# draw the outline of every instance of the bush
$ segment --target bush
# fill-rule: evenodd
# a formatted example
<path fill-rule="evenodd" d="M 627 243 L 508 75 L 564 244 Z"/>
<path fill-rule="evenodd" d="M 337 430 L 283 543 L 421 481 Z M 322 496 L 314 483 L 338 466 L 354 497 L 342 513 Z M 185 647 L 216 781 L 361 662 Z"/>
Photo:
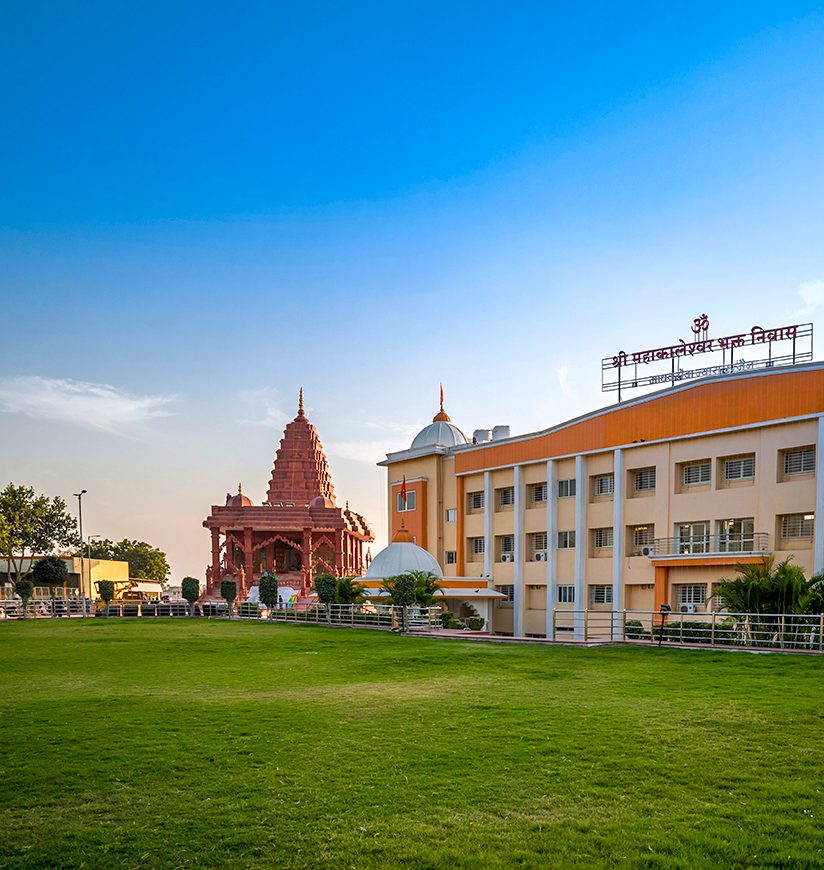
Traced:
<path fill-rule="evenodd" d="M 450 629 L 462 630 L 466 627 L 465 623 L 459 620 L 455 619 L 450 619 L 446 627 Z"/>
<path fill-rule="evenodd" d="M 644 630 L 642 622 L 639 620 L 632 619 L 625 622 L 624 632 L 627 639 L 646 639 L 650 637 L 649 633 Z"/>
<path fill-rule="evenodd" d="M 465 622 L 472 631 L 481 631 L 485 623 L 484 617 L 476 616 L 471 616 Z"/>
<path fill-rule="evenodd" d="M 450 623 L 453 619 L 453 612 L 446 610 L 440 613 L 439 616 L 440 621 L 443 628 L 448 628 Z"/>
<path fill-rule="evenodd" d="M 237 608 L 237 614 L 239 617 L 258 618 L 260 614 L 260 610 L 259 606 L 256 602 L 244 601 L 239 604 Z"/>

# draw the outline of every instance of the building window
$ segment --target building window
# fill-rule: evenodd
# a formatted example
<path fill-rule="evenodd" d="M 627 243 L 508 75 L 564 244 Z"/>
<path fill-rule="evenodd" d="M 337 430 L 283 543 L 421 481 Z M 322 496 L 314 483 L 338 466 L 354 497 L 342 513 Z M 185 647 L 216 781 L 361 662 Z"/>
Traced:
<path fill-rule="evenodd" d="M 445 551 L 445 564 L 450 565 L 455 565 L 457 562 L 457 556 L 456 551 Z"/>
<path fill-rule="evenodd" d="M 723 460 L 723 476 L 725 481 L 731 481 L 750 480 L 754 479 L 755 466 L 754 465 L 754 454 L 747 456 L 731 458 Z"/>
<path fill-rule="evenodd" d="M 575 599 L 575 589 L 574 585 L 559 585 L 557 588 L 557 599 L 558 603 L 574 603 Z"/>
<path fill-rule="evenodd" d="M 510 604 L 514 602 L 514 585 L 504 585 L 495 587 L 497 591 L 504 594 L 505 598 L 498 600 L 499 605 L 504 604 Z"/>
<path fill-rule="evenodd" d="M 692 463 L 687 463 L 682 466 L 682 484 L 686 487 L 710 483 L 711 479 L 711 464 L 710 460 L 701 460 L 703 461 Z"/>
<path fill-rule="evenodd" d="M 815 446 L 810 446 L 801 448 L 786 450 L 784 453 L 784 460 L 783 467 L 785 476 L 789 476 L 801 474 L 814 473 L 815 469 Z"/>
<path fill-rule="evenodd" d="M 676 525 L 676 530 L 678 541 L 678 553 L 687 555 L 700 554 L 710 551 L 709 522 L 696 522 Z"/>
<path fill-rule="evenodd" d="M 532 547 L 534 551 L 545 551 L 547 548 L 547 532 L 538 532 L 532 534 Z"/>
<path fill-rule="evenodd" d="M 558 549 L 570 549 L 575 547 L 575 530 L 570 531 L 558 531 Z"/>
<path fill-rule="evenodd" d="M 484 491 L 475 491 L 467 494 L 467 507 L 469 512 L 474 512 L 484 510 Z"/>
<path fill-rule="evenodd" d="M 497 538 L 501 556 L 510 555 L 514 552 L 514 535 L 504 535 Z"/>
<path fill-rule="evenodd" d="M 596 497 L 608 496 L 614 494 L 614 475 L 612 473 L 608 474 L 595 476 L 593 479 L 593 495 Z"/>
<path fill-rule="evenodd" d="M 754 518 L 743 518 L 739 519 L 731 519 L 718 521 L 719 551 L 724 552 L 750 552 L 754 550 Z"/>
<path fill-rule="evenodd" d="M 613 529 L 611 526 L 606 528 L 599 528 L 593 529 L 593 544 L 596 549 L 613 548 Z"/>
<path fill-rule="evenodd" d="M 405 512 L 414 511 L 416 508 L 416 490 L 408 491 L 407 490 L 405 504 L 402 496 L 399 492 L 397 495 L 397 512 Z"/>
<path fill-rule="evenodd" d="M 809 540 L 813 540 L 814 524 L 815 514 L 810 514 L 796 514 L 784 515 L 780 517 L 780 530 L 782 539 Z"/>
<path fill-rule="evenodd" d="M 656 487 L 656 470 L 654 466 L 649 468 L 639 469 L 634 472 L 634 488 L 635 492 L 647 492 L 654 491 Z"/>
<path fill-rule="evenodd" d="M 641 525 L 632 528 L 632 543 L 634 548 L 640 549 L 646 546 L 652 546 L 654 542 L 654 525 Z"/>
<path fill-rule="evenodd" d="M 484 537 L 474 537 L 469 539 L 470 551 L 473 555 L 483 555 L 485 551 L 485 541 Z"/>
<path fill-rule="evenodd" d="M 531 502 L 534 504 L 539 503 L 543 503 L 547 501 L 547 485 L 545 482 L 532 485 L 531 490 Z"/>
<path fill-rule="evenodd" d="M 515 498 L 514 487 L 506 487 L 497 490 L 498 496 L 498 507 L 501 508 L 513 507 Z"/>
<path fill-rule="evenodd" d="M 451 523 L 456 522 L 457 518 L 457 508 L 446 509 L 446 522 Z"/>
<path fill-rule="evenodd" d="M 593 605 L 611 604 L 613 600 L 613 589 L 612 585 L 592 585 L 590 588 L 590 603 Z"/>
<path fill-rule="evenodd" d="M 576 478 L 570 478 L 572 479 L 558 480 L 558 497 L 561 498 L 574 497 L 576 494 Z"/>
<path fill-rule="evenodd" d="M 707 590 L 706 584 L 693 584 L 689 585 L 676 585 L 677 605 L 694 604 L 704 604 L 706 600 Z"/>

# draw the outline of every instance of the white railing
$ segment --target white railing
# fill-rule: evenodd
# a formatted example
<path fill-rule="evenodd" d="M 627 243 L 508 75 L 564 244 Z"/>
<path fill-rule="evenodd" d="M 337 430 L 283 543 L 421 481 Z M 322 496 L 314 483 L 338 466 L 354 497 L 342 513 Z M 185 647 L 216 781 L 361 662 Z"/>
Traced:
<path fill-rule="evenodd" d="M 718 611 L 707 613 L 662 613 L 650 611 L 568 610 L 555 609 L 553 613 L 552 640 L 566 640 L 578 642 L 598 642 L 621 641 L 646 644 L 691 645 L 769 649 L 798 650 L 824 653 L 824 614 L 747 614 Z"/>

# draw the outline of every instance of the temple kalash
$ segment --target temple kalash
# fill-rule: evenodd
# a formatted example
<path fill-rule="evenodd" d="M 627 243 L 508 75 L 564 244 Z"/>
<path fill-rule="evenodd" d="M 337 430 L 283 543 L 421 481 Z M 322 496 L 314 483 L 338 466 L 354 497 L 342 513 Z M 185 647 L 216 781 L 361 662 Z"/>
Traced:
<path fill-rule="evenodd" d="M 206 571 L 207 585 L 203 599 L 219 600 L 221 580 L 232 579 L 237 583 L 238 601 L 257 599 L 257 584 L 261 575 L 267 572 L 278 574 L 279 595 L 285 602 L 298 600 L 310 593 L 316 574 L 330 572 L 340 576 L 362 576 L 368 567 L 371 554 L 364 548 L 375 538 L 363 516 L 350 509 L 348 503 L 344 509 L 338 508 L 326 457 L 316 430 L 305 415 L 302 387 L 297 415 L 285 428 L 276 456 L 265 502 L 256 506 L 239 485 L 237 495 L 226 494 L 225 505 L 213 505 L 203 525 L 211 533 L 211 564 Z"/>

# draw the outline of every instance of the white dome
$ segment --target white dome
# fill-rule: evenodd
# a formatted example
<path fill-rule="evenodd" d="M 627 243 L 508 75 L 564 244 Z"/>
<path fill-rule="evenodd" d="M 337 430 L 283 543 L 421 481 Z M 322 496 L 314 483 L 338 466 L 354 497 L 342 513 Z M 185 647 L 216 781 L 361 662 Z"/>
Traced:
<path fill-rule="evenodd" d="M 441 569 L 436 559 L 427 551 L 413 543 L 397 542 L 391 544 L 376 554 L 365 575 L 364 579 L 382 579 L 396 576 L 411 571 L 431 572 L 439 578 L 444 578 Z"/>
<path fill-rule="evenodd" d="M 430 446 L 451 447 L 468 443 L 468 439 L 460 429 L 450 422 L 440 421 L 435 421 L 419 432 L 412 442 L 411 449 L 421 448 Z"/>

